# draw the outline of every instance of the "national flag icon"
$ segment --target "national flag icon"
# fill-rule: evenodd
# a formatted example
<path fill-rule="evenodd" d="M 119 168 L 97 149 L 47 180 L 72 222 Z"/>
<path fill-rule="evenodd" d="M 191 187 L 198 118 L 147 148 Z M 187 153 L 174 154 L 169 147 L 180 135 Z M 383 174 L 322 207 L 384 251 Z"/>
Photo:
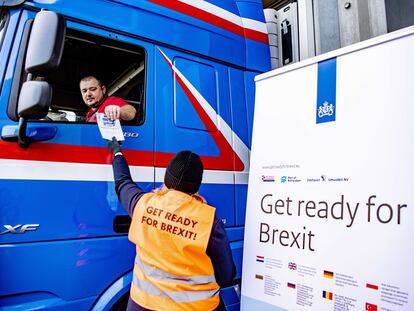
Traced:
<path fill-rule="evenodd" d="M 366 303 L 365 306 L 365 310 L 368 311 L 378 311 L 378 309 L 377 305 L 372 304 L 370 303 Z"/>
<path fill-rule="evenodd" d="M 374 290 L 378 290 L 379 287 L 376 285 L 368 283 L 366 283 L 366 287 Z"/>
<path fill-rule="evenodd" d="M 296 284 L 288 282 L 287 285 L 287 287 L 295 289 L 296 288 Z"/>
<path fill-rule="evenodd" d="M 330 271 L 324 270 L 323 275 L 325 278 L 333 279 L 334 275 L 334 273 Z"/>
<path fill-rule="evenodd" d="M 263 275 L 256 274 L 255 277 L 256 279 L 263 280 Z"/>
<path fill-rule="evenodd" d="M 264 262 L 264 256 L 256 256 L 256 261 L 259 262 Z"/>
<path fill-rule="evenodd" d="M 328 300 L 332 300 L 333 299 L 333 295 L 332 292 L 324 291 L 323 292 L 322 297 Z"/>

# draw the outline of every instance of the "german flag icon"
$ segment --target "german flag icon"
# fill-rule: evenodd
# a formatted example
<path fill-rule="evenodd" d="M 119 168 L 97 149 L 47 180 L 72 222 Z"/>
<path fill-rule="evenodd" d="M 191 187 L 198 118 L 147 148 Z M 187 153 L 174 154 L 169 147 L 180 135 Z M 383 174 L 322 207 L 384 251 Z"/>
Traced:
<path fill-rule="evenodd" d="M 334 273 L 330 271 L 324 270 L 323 275 L 325 278 L 332 279 L 334 278 Z"/>

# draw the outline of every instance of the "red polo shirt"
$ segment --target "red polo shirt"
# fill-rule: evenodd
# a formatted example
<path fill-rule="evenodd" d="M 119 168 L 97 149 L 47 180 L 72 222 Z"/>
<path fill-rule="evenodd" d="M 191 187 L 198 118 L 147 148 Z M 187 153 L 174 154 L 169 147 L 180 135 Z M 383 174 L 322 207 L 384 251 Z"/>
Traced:
<path fill-rule="evenodd" d="M 105 107 L 111 105 L 115 105 L 121 107 L 129 104 L 126 101 L 121 98 L 115 96 L 111 96 L 107 98 L 106 99 L 99 107 L 95 108 L 90 108 L 86 115 L 86 122 L 97 122 L 96 115 L 98 113 L 104 113 Z"/>

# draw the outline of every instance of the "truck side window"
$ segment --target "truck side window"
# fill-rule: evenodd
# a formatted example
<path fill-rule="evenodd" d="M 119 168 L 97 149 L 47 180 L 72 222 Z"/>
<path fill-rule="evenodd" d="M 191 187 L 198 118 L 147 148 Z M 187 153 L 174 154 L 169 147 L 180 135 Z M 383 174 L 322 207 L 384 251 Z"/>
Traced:
<path fill-rule="evenodd" d="M 180 57 L 174 57 L 174 66 L 180 70 L 184 76 L 188 77 L 192 84 L 196 88 L 212 107 L 215 111 L 219 111 L 218 102 L 218 82 L 217 80 L 218 74 L 216 70 L 213 66 L 203 63 Z M 176 126 L 185 129 L 204 131 L 208 131 L 205 126 L 189 101 L 188 96 L 186 95 L 176 79 L 174 79 L 174 122 Z M 217 128 L 218 125 L 218 121 L 217 118 L 212 120 Z"/>
<path fill-rule="evenodd" d="M 0 46 L 1 46 L 3 39 L 5 31 L 7 19 L 7 11 L 5 9 L 1 8 L 0 9 Z"/>
<path fill-rule="evenodd" d="M 82 98 L 79 86 L 79 81 L 86 76 L 97 76 L 106 87 L 108 96 L 116 96 L 122 98 L 137 109 L 136 119 L 127 123 L 136 125 L 144 123 L 145 79 L 145 52 L 143 48 L 134 45 L 105 38 L 71 29 L 67 29 L 64 50 L 61 63 L 59 69 L 48 77 L 47 81 L 53 86 L 53 96 L 50 110 L 46 118 L 41 121 L 52 122 L 85 122 L 85 118 L 88 108 Z"/>

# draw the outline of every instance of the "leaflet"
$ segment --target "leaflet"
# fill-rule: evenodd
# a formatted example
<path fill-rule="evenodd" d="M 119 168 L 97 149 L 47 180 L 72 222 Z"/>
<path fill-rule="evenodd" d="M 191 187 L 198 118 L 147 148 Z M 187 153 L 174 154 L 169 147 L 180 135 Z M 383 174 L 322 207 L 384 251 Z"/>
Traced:
<path fill-rule="evenodd" d="M 105 115 L 104 113 L 98 113 L 97 116 L 97 121 L 99 129 L 101 134 L 104 139 L 111 140 L 113 136 L 114 137 L 115 137 L 117 141 L 123 141 L 124 139 L 123 131 L 122 130 L 119 119 L 115 120 L 112 120 L 106 116 Z"/>

